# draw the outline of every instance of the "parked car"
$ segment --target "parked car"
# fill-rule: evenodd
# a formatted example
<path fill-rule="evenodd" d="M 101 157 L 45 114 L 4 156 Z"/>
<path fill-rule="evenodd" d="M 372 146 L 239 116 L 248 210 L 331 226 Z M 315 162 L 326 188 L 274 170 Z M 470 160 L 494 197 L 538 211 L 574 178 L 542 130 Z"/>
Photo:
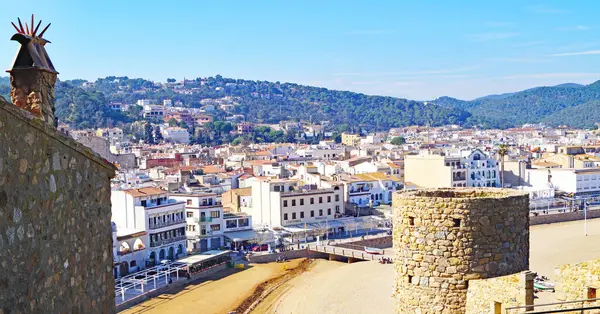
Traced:
<path fill-rule="evenodd" d="M 261 251 L 266 251 L 268 250 L 268 246 L 267 244 L 263 244 L 261 245 L 257 245 L 253 246 L 251 250 L 254 252 Z"/>

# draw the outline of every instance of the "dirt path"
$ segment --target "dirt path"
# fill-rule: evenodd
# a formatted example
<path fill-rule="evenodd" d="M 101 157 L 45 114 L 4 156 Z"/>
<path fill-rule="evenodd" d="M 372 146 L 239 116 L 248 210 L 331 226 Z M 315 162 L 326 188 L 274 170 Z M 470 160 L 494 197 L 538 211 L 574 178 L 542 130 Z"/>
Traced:
<path fill-rule="evenodd" d="M 246 270 L 238 271 L 230 269 L 218 273 L 207 281 L 192 283 L 175 291 L 168 292 L 121 312 L 128 314 L 138 313 L 151 314 L 167 313 L 172 314 L 188 314 L 198 312 L 209 314 L 213 313 L 217 314 L 228 313 L 241 304 L 253 294 L 256 287 L 268 280 L 279 277 L 290 271 L 284 269 L 283 264 L 279 263 L 255 264 Z M 285 264 L 288 269 L 294 269 L 304 261 L 302 259 L 290 261 Z"/>

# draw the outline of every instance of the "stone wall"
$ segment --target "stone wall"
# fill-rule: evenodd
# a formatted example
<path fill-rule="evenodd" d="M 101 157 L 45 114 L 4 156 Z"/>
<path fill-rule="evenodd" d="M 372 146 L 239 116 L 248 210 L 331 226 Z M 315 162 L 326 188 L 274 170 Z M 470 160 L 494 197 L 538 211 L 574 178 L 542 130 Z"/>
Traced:
<path fill-rule="evenodd" d="M 521 306 L 529 306 L 533 305 L 534 296 L 533 281 L 535 277 L 535 273 L 527 271 L 521 273 L 493 278 L 474 280 L 470 280 L 467 293 L 466 310 L 466 314 L 495 313 L 506 313 L 506 309 L 510 307 Z M 525 312 L 524 308 L 517 312 Z"/>
<path fill-rule="evenodd" d="M 286 251 L 281 253 L 263 254 L 257 254 L 248 256 L 248 261 L 251 263 L 268 263 L 275 262 L 278 256 L 284 256 L 288 259 L 306 258 L 310 257 L 311 258 L 327 258 L 327 254 L 316 252 L 310 252 L 305 249 L 294 250 Z"/>
<path fill-rule="evenodd" d="M 88 137 L 82 137 L 77 140 L 80 143 L 91 149 L 102 157 L 111 162 L 117 163 L 120 168 L 127 169 L 131 169 L 137 166 L 135 154 L 122 154 L 114 155 L 110 150 L 110 144 L 106 139 L 99 137 L 93 136 Z"/>
<path fill-rule="evenodd" d="M 595 298 L 600 298 L 600 260 L 596 260 L 586 261 L 573 264 L 567 264 L 561 265 L 555 268 L 556 280 L 556 286 L 555 287 L 558 301 L 571 301 L 588 299 L 588 288 L 596 289 L 598 292 Z M 577 303 L 570 305 L 565 305 L 560 308 L 567 308 L 577 306 L 581 306 L 581 303 Z M 586 306 L 600 305 L 600 301 L 586 303 Z"/>
<path fill-rule="evenodd" d="M 465 313 L 468 280 L 497 277 L 516 273 L 529 269 L 529 201 L 527 193 L 504 189 L 489 189 L 445 189 L 399 192 L 394 195 L 393 204 L 394 227 L 393 234 L 394 247 L 397 253 L 395 261 L 396 279 L 395 295 L 397 313 Z"/>
<path fill-rule="evenodd" d="M 364 240 L 360 240 L 352 242 L 342 243 L 335 243 L 331 244 L 338 247 L 363 250 L 366 245 L 366 247 L 383 248 L 391 248 L 393 244 L 393 240 L 392 236 L 379 236 L 381 237 L 369 238 Z"/>
<path fill-rule="evenodd" d="M 570 212 L 551 214 L 541 214 L 537 216 L 530 216 L 530 225 L 548 224 L 553 223 L 581 220 L 585 219 L 583 211 L 578 211 L 576 212 Z M 589 210 L 587 213 L 587 219 L 600 218 L 600 210 Z"/>
<path fill-rule="evenodd" d="M 0 266 L 0 313 L 115 313 L 111 226 L 110 179 L 114 176 L 115 168 L 109 163 L 73 140 L 64 136 L 43 121 L 0 98 Z"/>

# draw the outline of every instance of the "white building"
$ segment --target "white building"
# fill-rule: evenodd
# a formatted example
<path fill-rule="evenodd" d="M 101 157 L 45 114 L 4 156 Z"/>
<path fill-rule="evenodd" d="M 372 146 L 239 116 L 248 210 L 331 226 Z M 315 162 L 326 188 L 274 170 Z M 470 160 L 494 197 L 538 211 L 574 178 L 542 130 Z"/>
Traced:
<path fill-rule="evenodd" d="M 118 278 L 145 268 L 148 255 L 146 248 L 149 242 L 149 240 L 147 232 L 142 230 L 135 230 L 123 228 L 118 228 L 117 224 L 112 221 L 113 244 L 114 272 L 115 278 Z"/>
<path fill-rule="evenodd" d="M 179 127 L 167 127 L 162 129 L 161 133 L 162 133 L 163 137 L 167 142 L 178 143 L 188 144 L 190 135 L 187 129 Z"/>
<path fill-rule="evenodd" d="M 577 196 L 596 196 L 600 195 L 600 168 L 587 168 L 583 169 L 563 168 L 539 168 L 537 169 L 527 169 L 525 181 L 534 188 L 541 189 L 549 186 L 553 187 L 557 190 Z"/>
<path fill-rule="evenodd" d="M 148 104 L 143 106 L 143 117 L 146 118 L 154 118 L 163 120 L 165 112 L 166 111 L 164 106 L 156 105 L 150 105 Z"/>
<path fill-rule="evenodd" d="M 168 107 L 172 107 L 173 105 L 172 100 L 170 99 L 167 99 L 163 100 L 163 106 Z"/>
<path fill-rule="evenodd" d="M 150 105 L 150 100 L 144 99 L 142 99 L 137 101 L 137 105 L 140 106 L 144 107 Z"/>
<path fill-rule="evenodd" d="M 301 185 L 299 180 L 266 179 L 254 178 L 251 181 L 252 193 L 252 209 L 251 214 L 255 225 L 272 227 L 292 225 L 302 223 L 314 223 L 322 221 L 326 219 L 333 219 L 338 217 L 344 213 L 343 198 L 343 187 L 337 185 L 331 188 L 324 188 L 320 189 L 313 185 Z"/>
<path fill-rule="evenodd" d="M 146 246 L 147 265 L 154 265 L 160 261 L 166 259 L 173 260 L 186 255 L 186 236 L 185 203 L 168 199 L 168 193 L 160 189 L 151 187 L 111 192 L 112 212 L 112 220 L 117 224 L 117 230 L 122 229 L 142 230 L 147 233 L 149 245 Z"/>
<path fill-rule="evenodd" d="M 490 157 L 482 151 L 478 149 L 466 152 L 462 152 L 463 156 L 460 161 L 467 167 L 467 186 L 472 187 L 501 187 L 500 178 L 498 166 L 498 162 Z"/>
<path fill-rule="evenodd" d="M 217 200 L 217 195 L 213 193 L 196 193 L 194 194 L 172 194 L 170 198 L 179 202 L 185 203 L 188 251 L 193 252 L 204 252 L 213 249 L 219 249 L 224 245 L 223 236 L 224 229 L 223 226 L 223 208 L 221 202 Z"/>
<path fill-rule="evenodd" d="M 111 110 L 118 111 L 122 111 L 122 107 L 123 107 L 122 103 L 109 103 L 108 106 Z"/>

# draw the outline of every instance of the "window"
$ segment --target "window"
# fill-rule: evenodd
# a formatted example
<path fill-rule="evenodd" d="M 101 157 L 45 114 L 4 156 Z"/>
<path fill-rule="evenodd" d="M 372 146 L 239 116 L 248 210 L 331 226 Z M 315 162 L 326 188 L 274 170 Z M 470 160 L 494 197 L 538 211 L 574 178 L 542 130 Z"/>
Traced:
<path fill-rule="evenodd" d="M 409 217 L 409 224 L 410 226 L 414 226 L 415 225 L 414 218 L 414 217 Z"/>
<path fill-rule="evenodd" d="M 283 202 L 283 207 L 288 207 L 288 202 L 289 201 L 285 200 Z"/>
<path fill-rule="evenodd" d="M 288 220 L 288 214 L 286 213 L 284 213 L 284 220 Z"/>
<path fill-rule="evenodd" d="M 296 219 L 296 214 L 294 211 L 292 214 L 292 219 Z"/>
<path fill-rule="evenodd" d="M 337 203 L 340 199 L 339 195 L 335 195 L 335 200 Z"/>
<path fill-rule="evenodd" d="M 193 217 L 193 212 L 187 212 L 186 214 L 188 218 Z"/>
<path fill-rule="evenodd" d="M 328 196 L 327 198 L 327 202 L 330 203 L 331 201 L 331 196 Z"/>
<path fill-rule="evenodd" d="M 300 212 L 300 218 L 303 219 L 304 217 L 304 212 L 302 212 L 304 211 Z"/>
<path fill-rule="evenodd" d="M 226 220 L 226 228 L 237 228 L 237 220 L 233 219 L 231 220 Z"/>
<path fill-rule="evenodd" d="M 335 209 L 336 213 L 340 213 L 340 206 L 338 205 L 336 205 Z"/>
<path fill-rule="evenodd" d="M 319 203 L 323 203 L 323 198 L 321 197 L 319 197 Z"/>
<path fill-rule="evenodd" d="M 592 287 L 588 287 L 587 290 L 587 299 L 596 299 L 597 297 L 596 291 L 597 289 Z"/>
<path fill-rule="evenodd" d="M 301 206 L 304 205 L 304 199 L 300 199 L 300 204 Z"/>
<path fill-rule="evenodd" d="M 191 199 L 187 199 L 186 204 L 186 205 L 190 206 L 188 205 L 192 205 L 192 200 Z"/>
<path fill-rule="evenodd" d="M 218 211 L 211 211 L 211 218 L 219 218 L 220 216 L 220 212 Z"/>
<path fill-rule="evenodd" d="M 220 224 L 214 224 L 210 225 L 211 230 L 214 231 L 220 231 L 220 226 L 221 228 Z"/>
<path fill-rule="evenodd" d="M 331 208 L 328 208 L 327 213 L 327 215 L 331 215 Z"/>
<path fill-rule="evenodd" d="M 292 200 L 292 206 L 296 206 L 296 200 Z"/>
<path fill-rule="evenodd" d="M 319 216 L 323 216 L 323 210 L 321 209 L 319 209 Z"/>
<path fill-rule="evenodd" d="M 460 219 L 454 218 L 453 221 L 453 226 L 456 227 L 460 227 L 461 221 Z"/>
<path fill-rule="evenodd" d="M 310 217 L 314 217 L 314 210 L 311 210 L 310 213 Z"/>
<path fill-rule="evenodd" d="M 310 204 L 314 204 L 314 198 L 311 197 L 310 200 Z"/>

